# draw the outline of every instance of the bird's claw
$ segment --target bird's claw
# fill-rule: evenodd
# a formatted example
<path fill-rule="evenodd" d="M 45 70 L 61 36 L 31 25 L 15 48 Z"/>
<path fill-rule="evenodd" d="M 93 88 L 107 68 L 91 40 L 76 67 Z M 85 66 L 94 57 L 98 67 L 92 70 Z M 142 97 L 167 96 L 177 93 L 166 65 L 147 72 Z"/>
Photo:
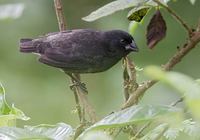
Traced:
<path fill-rule="evenodd" d="M 74 87 L 80 87 L 81 90 L 85 92 L 83 93 L 88 93 L 86 86 L 86 84 L 84 83 L 78 82 L 74 82 L 76 83 L 70 84 L 70 86 L 69 86 L 72 91 Z"/>

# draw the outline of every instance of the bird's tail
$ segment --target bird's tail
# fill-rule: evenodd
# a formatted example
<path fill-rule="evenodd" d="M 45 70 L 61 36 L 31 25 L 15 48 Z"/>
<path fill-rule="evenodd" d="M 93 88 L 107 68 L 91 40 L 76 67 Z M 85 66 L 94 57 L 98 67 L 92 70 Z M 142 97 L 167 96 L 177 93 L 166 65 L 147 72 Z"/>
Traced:
<path fill-rule="evenodd" d="M 20 39 L 20 52 L 29 53 L 36 52 L 36 48 L 37 47 L 33 46 L 33 42 L 32 39 L 26 39 L 28 38 L 24 39 Z"/>

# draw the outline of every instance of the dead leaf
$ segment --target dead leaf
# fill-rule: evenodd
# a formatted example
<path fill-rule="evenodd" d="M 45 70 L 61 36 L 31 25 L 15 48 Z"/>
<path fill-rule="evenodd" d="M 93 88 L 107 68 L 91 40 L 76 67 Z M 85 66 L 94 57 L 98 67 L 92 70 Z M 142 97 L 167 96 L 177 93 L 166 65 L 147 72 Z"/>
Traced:
<path fill-rule="evenodd" d="M 151 49 L 161 40 L 166 36 L 166 31 L 167 29 L 165 21 L 162 16 L 161 12 L 158 10 L 157 10 L 151 19 L 149 24 L 148 25 L 147 30 L 147 34 L 146 36 L 147 40 L 147 44 L 150 49 Z"/>

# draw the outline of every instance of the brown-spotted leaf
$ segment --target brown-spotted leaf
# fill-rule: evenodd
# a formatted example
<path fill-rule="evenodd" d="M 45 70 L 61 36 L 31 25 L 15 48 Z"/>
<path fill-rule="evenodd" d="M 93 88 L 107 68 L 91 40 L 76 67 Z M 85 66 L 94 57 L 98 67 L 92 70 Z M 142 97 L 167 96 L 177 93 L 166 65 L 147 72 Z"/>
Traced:
<path fill-rule="evenodd" d="M 149 24 L 148 24 L 146 37 L 147 39 L 147 44 L 150 49 L 151 49 L 161 40 L 166 36 L 166 29 L 167 29 L 165 21 L 162 16 L 161 12 L 158 10 L 157 10 L 151 19 Z"/>

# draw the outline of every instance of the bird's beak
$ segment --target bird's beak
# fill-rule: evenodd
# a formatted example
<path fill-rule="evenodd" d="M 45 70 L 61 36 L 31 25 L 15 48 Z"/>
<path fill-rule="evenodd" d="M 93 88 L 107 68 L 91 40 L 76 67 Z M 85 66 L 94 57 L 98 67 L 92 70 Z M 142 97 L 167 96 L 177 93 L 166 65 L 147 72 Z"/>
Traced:
<path fill-rule="evenodd" d="M 125 45 L 126 50 L 135 51 L 133 52 L 138 52 L 139 50 L 139 49 L 134 41 L 132 41 L 132 43 L 127 45 L 126 47 Z"/>

